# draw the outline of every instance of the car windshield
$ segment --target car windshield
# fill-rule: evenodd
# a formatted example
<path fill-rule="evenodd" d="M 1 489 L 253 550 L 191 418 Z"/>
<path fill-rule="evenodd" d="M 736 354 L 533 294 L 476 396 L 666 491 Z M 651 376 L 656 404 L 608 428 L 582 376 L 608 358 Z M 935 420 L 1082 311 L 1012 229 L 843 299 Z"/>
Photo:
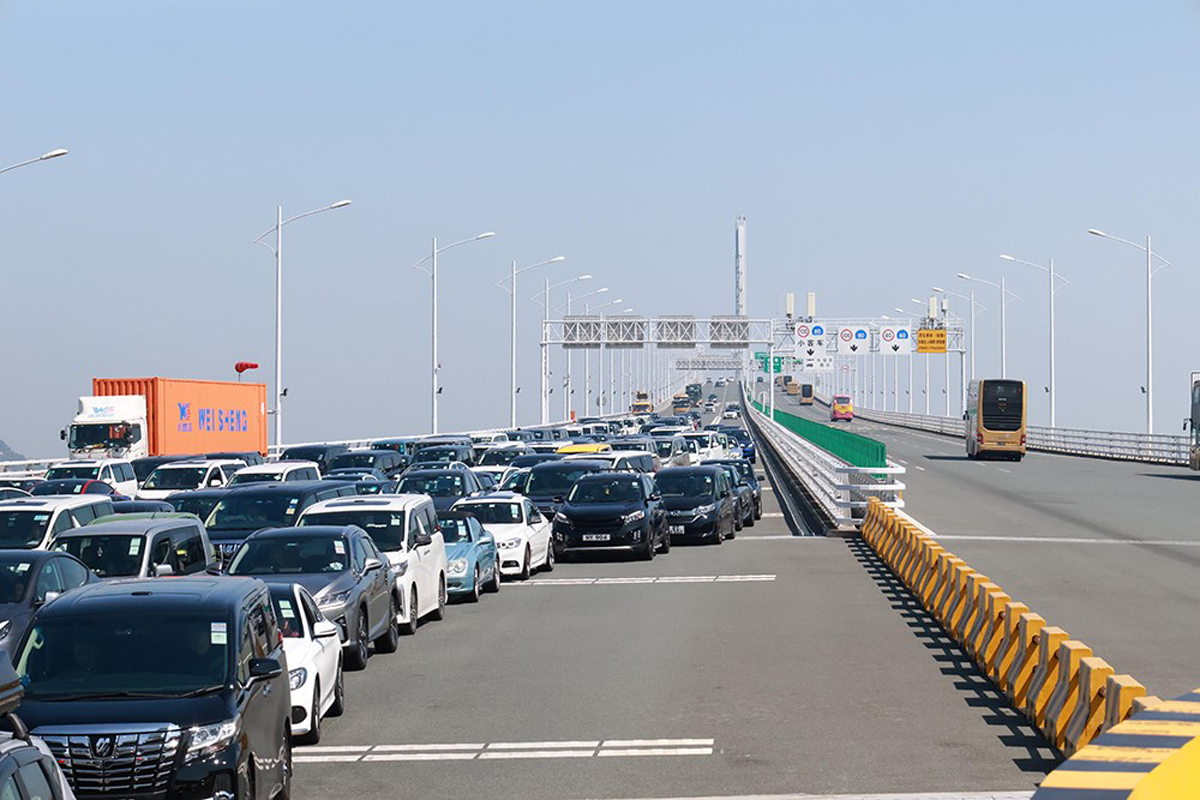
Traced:
<path fill-rule="evenodd" d="M 247 540 L 239 549 L 228 570 L 229 574 L 243 576 L 301 574 L 320 574 L 345 572 L 349 567 L 348 547 L 346 540 L 340 535 L 324 536 L 299 536 L 293 539 L 277 537 Z"/>
<path fill-rule="evenodd" d="M 672 455 L 673 449 L 673 442 L 670 440 L 655 440 L 655 449 L 660 458 L 668 458 Z"/>
<path fill-rule="evenodd" d="M 356 468 L 371 468 L 375 467 L 376 455 L 369 453 L 352 453 L 339 455 L 330 462 L 331 469 Z"/>
<path fill-rule="evenodd" d="M 738 462 L 733 465 L 740 475 L 743 481 L 749 482 L 754 478 L 753 467 L 747 462 Z"/>
<path fill-rule="evenodd" d="M 443 518 L 439 517 L 437 521 L 438 529 L 443 535 L 445 544 L 448 545 L 460 542 L 471 542 L 470 527 L 468 521 L 462 518 Z"/>
<path fill-rule="evenodd" d="M 277 482 L 281 480 L 282 476 L 282 472 L 255 472 L 251 473 L 243 470 L 235 474 L 231 479 L 229 483 L 230 486 L 266 482 Z"/>
<path fill-rule="evenodd" d="M 51 511 L 35 510 L 11 510 L 9 511 L 0 511 L 0 549 L 32 549 L 40 544 L 46 532 L 52 515 Z"/>
<path fill-rule="evenodd" d="M 35 496 L 81 494 L 87 482 L 75 479 L 58 479 L 45 481 L 36 485 L 30 490 L 30 494 Z"/>
<path fill-rule="evenodd" d="M 140 576 L 141 572 L 144 537 L 140 535 L 104 535 L 102 536 L 68 536 L 55 542 L 53 549 L 71 554 L 80 560 L 99 577 L 106 578 L 125 576 Z"/>
<path fill-rule="evenodd" d="M 211 531 L 242 529 L 257 529 L 267 527 L 287 527 L 293 525 L 297 514 L 300 498 L 282 493 L 261 494 L 262 489 L 243 492 L 235 492 L 225 496 L 216 505 L 206 520 L 206 527 Z"/>
<path fill-rule="evenodd" d="M 640 481 L 634 479 L 618 478 L 607 480 L 590 480 L 577 482 L 572 489 L 567 499 L 569 503 L 576 504 L 601 503 L 633 503 L 642 500 Z"/>
<path fill-rule="evenodd" d="M 662 496 L 671 498 L 684 497 L 710 496 L 713 494 L 714 484 L 713 477 L 706 473 L 690 473 L 674 474 L 664 471 L 657 474 L 656 481 Z"/>
<path fill-rule="evenodd" d="M 194 514 L 204 521 L 209 515 L 221 498 L 210 496 L 194 496 L 190 493 L 170 497 L 169 501 L 177 512 L 189 513 Z"/>
<path fill-rule="evenodd" d="M 416 454 L 415 458 L 418 463 L 446 463 L 458 460 L 458 450 L 454 448 L 426 448 L 421 450 Z"/>
<path fill-rule="evenodd" d="M 33 562 L 26 560 L 0 562 L 0 604 L 19 603 L 24 599 L 31 575 Z"/>
<path fill-rule="evenodd" d="M 506 466 L 512 462 L 515 458 L 525 454 L 525 451 L 519 448 L 505 448 L 501 449 L 492 449 L 485 452 L 482 456 L 478 463 L 482 466 Z"/>
<path fill-rule="evenodd" d="M 526 469 L 522 469 L 511 473 L 502 480 L 498 487 L 498 491 L 512 491 L 518 489 L 523 489 L 531 470 Z"/>
<path fill-rule="evenodd" d="M 404 511 L 354 509 L 350 510 L 324 511 L 307 514 L 301 519 L 300 526 L 329 525 L 338 526 L 355 525 L 367 531 L 379 550 L 389 552 L 402 550 L 406 528 Z"/>
<path fill-rule="evenodd" d="M 556 468 L 545 470 L 535 470 L 531 472 L 527 485 L 527 493 L 531 495 L 543 496 L 556 495 L 565 495 L 580 477 L 595 471 L 591 468 Z"/>
<path fill-rule="evenodd" d="M 301 460 L 322 463 L 327 454 L 325 448 L 290 448 L 283 453 L 280 460 Z"/>
<path fill-rule="evenodd" d="M 851 403 L 850 397 L 846 396 L 836 396 L 832 399 L 834 403 L 840 405 L 845 405 Z"/>
<path fill-rule="evenodd" d="M 290 586 L 277 591 L 273 586 L 272 591 L 272 601 L 275 608 L 278 625 L 281 635 L 285 638 L 303 638 L 303 625 L 299 617 L 299 610 L 293 596 Z"/>
<path fill-rule="evenodd" d="M 175 467 L 173 468 L 161 468 L 154 470 L 146 480 L 142 488 L 147 489 L 188 489 L 198 487 L 202 482 L 207 469 L 203 467 L 191 467 L 185 468 Z"/>
<path fill-rule="evenodd" d="M 438 475 L 434 476 L 413 476 L 402 478 L 397 491 L 400 494 L 424 494 L 435 497 L 460 497 L 466 494 L 463 478 L 458 475 Z"/>
<path fill-rule="evenodd" d="M 521 504 L 516 502 L 478 502 L 456 507 L 456 510 L 461 510 L 474 516 L 479 522 L 485 526 L 489 524 L 518 524 L 522 522 Z"/>
<path fill-rule="evenodd" d="M 227 619 L 188 612 L 155 612 L 145 607 L 134 611 L 44 618 L 32 629 L 16 662 L 16 670 L 25 688 L 26 700 L 71 700 L 117 696 L 178 696 L 228 685 L 237 636 L 230 634 Z"/>
<path fill-rule="evenodd" d="M 47 480 L 64 479 L 95 479 L 99 477 L 99 466 L 78 466 L 64 465 L 50 468 L 46 475 Z"/>

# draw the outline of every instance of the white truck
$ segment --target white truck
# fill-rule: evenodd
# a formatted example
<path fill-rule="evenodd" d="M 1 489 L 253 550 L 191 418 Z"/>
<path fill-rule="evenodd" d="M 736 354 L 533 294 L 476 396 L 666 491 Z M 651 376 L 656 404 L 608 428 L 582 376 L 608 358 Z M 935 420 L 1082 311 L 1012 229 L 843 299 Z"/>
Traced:
<path fill-rule="evenodd" d="M 147 437 L 147 404 L 143 395 L 116 395 L 111 396 L 85 396 L 79 398 L 79 411 L 70 426 L 59 434 L 67 442 L 70 459 L 120 458 L 132 460 L 150 455 Z"/>

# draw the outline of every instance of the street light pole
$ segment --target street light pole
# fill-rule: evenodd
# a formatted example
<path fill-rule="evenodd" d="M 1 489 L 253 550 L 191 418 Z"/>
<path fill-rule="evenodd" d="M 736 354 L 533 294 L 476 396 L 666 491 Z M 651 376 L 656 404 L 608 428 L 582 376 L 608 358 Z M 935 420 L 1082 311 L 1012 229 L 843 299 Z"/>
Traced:
<path fill-rule="evenodd" d="M 541 400 L 541 424 L 549 424 L 549 380 L 550 376 L 549 361 L 549 346 L 546 340 L 546 324 L 550 318 L 550 298 L 552 290 L 572 283 L 589 280 L 593 277 L 589 274 L 551 284 L 549 278 L 545 278 L 545 288 L 541 293 L 543 301 L 543 325 L 541 349 L 542 359 Z M 568 377 L 570 370 L 569 360 L 571 351 L 567 350 L 568 363 L 567 368 Z M 570 296 L 568 291 L 567 307 L 569 315 Z M 564 420 L 567 413 L 564 409 Z M 538 299 L 536 294 L 533 299 Z"/>
<path fill-rule="evenodd" d="M 1055 295 L 1058 289 L 1066 285 L 1070 285 L 1070 281 L 1055 272 L 1053 259 L 1050 259 L 1047 266 L 1019 259 L 1007 254 L 1001 254 L 1000 259 L 1037 268 L 1047 273 L 1049 281 L 1048 291 L 1049 307 L 1049 410 L 1050 428 L 1056 427 L 1056 400 L 1055 331 Z"/>
<path fill-rule="evenodd" d="M 60 148 L 48 152 L 38 157 L 22 161 L 0 169 L 0 174 L 26 166 L 45 161 L 66 155 L 70 151 Z"/>
<path fill-rule="evenodd" d="M 510 427 L 515 428 L 517 424 L 517 340 L 517 275 L 521 273 L 537 267 L 559 262 L 565 260 L 565 256 L 558 256 L 517 269 L 517 260 L 512 260 L 510 274 L 507 279 L 501 279 L 496 283 L 496 287 L 503 288 L 505 280 L 511 281 L 507 288 L 511 296 L 511 330 L 510 389 Z"/>
<path fill-rule="evenodd" d="M 997 283 L 968 275 L 964 273 L 957 273 L 958 278 L 983 284 L 999 289 L 1001 301 L 1000 312 L 1000 334 L 1001 378 L 1007 378 L 1006 365 L 1007 361 L 1006 336 L 1006 307 L 1011 300 L 1019 299 L 1017 295 L 1007 290 L 1004 277 Z"/>

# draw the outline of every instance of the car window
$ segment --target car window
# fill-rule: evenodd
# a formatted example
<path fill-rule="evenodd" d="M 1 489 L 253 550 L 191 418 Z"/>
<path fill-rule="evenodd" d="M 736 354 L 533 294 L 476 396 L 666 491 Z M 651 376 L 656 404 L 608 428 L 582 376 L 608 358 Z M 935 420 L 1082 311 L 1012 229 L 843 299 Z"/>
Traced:
<path fill-rule="evenodd" d="M 262 606 L 257 603 L 251 608 L 247 621 L 250 634 L 252 651 L 255 658 L 263 658 L 267 656 L 271 649 L 268 638 L 267 619 Z"/>
<path fill-rule="evenodd" d="M 351 541 L 352 553 L 352 564 L 355 572 L 362 573 L 365 569 L 365 562 L 369 555 L 362 539 L 357 537 Z"/>
<path fill-rule="evenodd" d="M 174 546 L 182 574 L 192 574 L 203 571 L 207 564 L 207 560 L 200 531 L 193 526 L 176 530 Z"/>
<path fill-rule="evenodd" d="M 80 526 L 86 525 L 96 518 L 95 508 L 92 506 L 81 506 L 73 510 L 73 514 L 75 518 Z"/>
<path fill-rule="evenodd" d="M 430 504 L 421 509 L 421 514 L 423 518 L 423 530 L 426 534 L 431 536 L 437 530 L 436 515 L 436 511 L 432 504 Z"/>
<path fill-rule="evenodd" d="M 48 592 L 61 592 L 65 591 L 56 563 L 60 559 L 51 559 L 44 564 L 38 574 L 35 591 L 35 602 L 45 602 Z"/>
<path fill-rule="evenodd" d="M 241 637 L 238 654 L 237 673 L 237 678 L 240 684 L 245 685 L 249 680 L 249 662 L 254 656 L 254 648 L 249 625 L 245 625 L 241 632 Z"/>
<path fill-rule="evenodd" d="M 87 568 L 67 557 L 63 557 L 54 560 L 58 567 L 60 574 L 60 579 L 64 589 L 76 588 L 87 583 L 90 574 Z"/>
<path fill-rule="evenodd" d="M 59 795 L 52 788 L 40 758 L 18 768 L 18 774 L 25 789 L 25 796 L 30 800 L 55 800 Z"/>
<path fill-rule="evenodd" d="M 19 790 L 16 783 L 15 774 L 7 777 L 0 786 L 0 800 L 22 800 Z"/>
<path fill-rule="evenodd" d="M 51 534 L 56 535 L 75 526 L 74 519 L 70 512 L 64 510 L 59 513 L 53 524 Z"/>
<path fill-rule="evenodd" d="M 412 550 L 415 546 L 416 538 L 424 532 L 422 517 L 424 516 L 418 512 L 412 512 L 409 516 L 409 521 L 407 533 L 407 548 Z"/>
<path fill-rule="evenodd" d="M 155 540 L 151 547 L 150 554 L 149 575 L 154 576 L 157 565 L 169 565 L 177 575 L 180 571 L 175 558 L 170 535 L 164 534 Z"/>
<path fill-rule="evenodd" d="M 323 620 L 323 617 L 309 595 L 305 594 L 301 594 L 301 604 L 310 629 L 319 621 Z"/>
<path fill-rule="evenodd" d="M 120 464 L 121 480 L 126 481 L 133 481 L 137 479 L 133 471 L 131 464 Z"/>

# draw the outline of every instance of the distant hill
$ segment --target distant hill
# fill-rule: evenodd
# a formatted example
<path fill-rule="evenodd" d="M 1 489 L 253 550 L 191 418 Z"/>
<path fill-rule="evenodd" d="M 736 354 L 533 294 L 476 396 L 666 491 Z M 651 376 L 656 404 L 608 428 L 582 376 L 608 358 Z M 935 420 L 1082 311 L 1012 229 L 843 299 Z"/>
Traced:
<path fill-rule="evenodd" d="M 0 439 L 0 460 L 6 461 L 13 460 L 26 460 L 25 456 L 14 451 L 4 442 Z"/>

